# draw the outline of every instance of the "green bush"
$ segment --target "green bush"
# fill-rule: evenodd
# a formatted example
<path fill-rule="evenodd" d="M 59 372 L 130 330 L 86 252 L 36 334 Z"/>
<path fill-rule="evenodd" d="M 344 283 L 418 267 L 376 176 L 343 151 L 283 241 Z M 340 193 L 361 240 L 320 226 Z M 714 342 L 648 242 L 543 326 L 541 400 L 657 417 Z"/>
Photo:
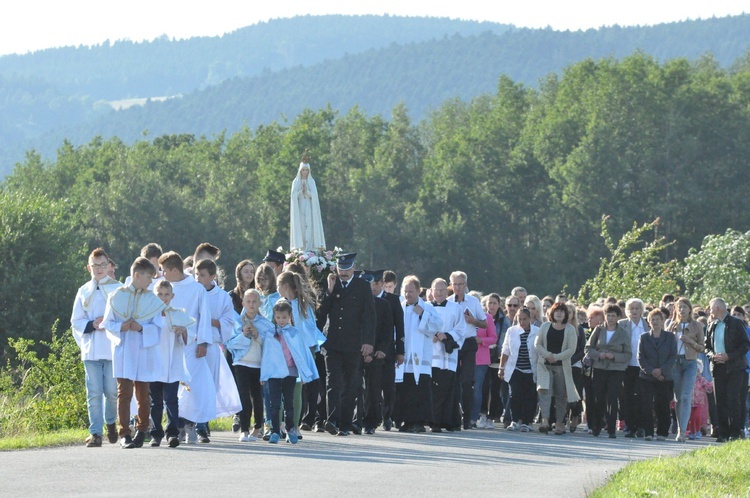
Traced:
<path fill-rule="evenodd" d="M 84 370 L 79 350 L 70 330 L 60 333 L 56 323 L 52 330 L 52 341 L 38 341 L 49 353 L 43 354 L 37 353 L 36 341 L 29 339 L 9 339 L 9 345 L 15 353 L 17 363 L 13 364 L 9 361 L 0 373 L 0 437 L 53 430 L 84 427 L 88 425 Z"/>

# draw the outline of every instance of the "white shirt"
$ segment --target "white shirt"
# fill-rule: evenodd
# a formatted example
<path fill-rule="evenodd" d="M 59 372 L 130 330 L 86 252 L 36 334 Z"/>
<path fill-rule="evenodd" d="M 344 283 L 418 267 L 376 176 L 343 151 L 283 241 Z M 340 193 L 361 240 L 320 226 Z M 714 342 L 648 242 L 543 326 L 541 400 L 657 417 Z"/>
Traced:
<path fill-rule="evenodd" d="M 479 300 L 473 296 L 467 293 L 462 301 L 457 303 L 461 306 L 463 314 L 468 309 L 475 320 L 486 320 L 486 315 Z M 467 322 L 466 325 L 465 338 L 477 337 L 477 327 Z M 456 297 L 455 294 L 448 297 L 448 301 L 456 302 Z"/>
<path fill-rule="evenodd" d="M 211 290 L 206 292 L 207 299 L 210 312 L 210 319 L 219 321 L 221 326 L 217 328 L 211 325 L 213 343 L 220 343 L 225 344 L 233 336 L 235 323 L 238 316 L 234 309 L 231 298 L 227 292 L 215 285 Z"/>
<path fill-rule="evenodd" d="M 639 367 L 637 356 L 639 348 L 639 343 L 641 335 L 645 333 L 644 322 L 642 317 L 637 325 L 630 320 L 631 326 L 631 347 L 632 355 L 630 360 L 627 366 Z"/>

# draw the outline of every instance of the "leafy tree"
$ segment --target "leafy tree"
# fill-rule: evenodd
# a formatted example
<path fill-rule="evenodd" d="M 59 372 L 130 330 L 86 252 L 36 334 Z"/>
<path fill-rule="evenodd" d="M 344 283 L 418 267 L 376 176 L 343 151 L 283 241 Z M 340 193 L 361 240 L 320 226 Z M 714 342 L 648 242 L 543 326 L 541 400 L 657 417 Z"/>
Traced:
<path fill-rule="evenodd" d="M 601 223 L 601 235 L 609 252 L 608 258 L 602 258 L 598 274 L 584 283 L 579 292 L 578 300 L 583 303 L 589 303 L 601 297 L 612 296 L 625 299 L 637 297 L 647 302 L 658 303 L 664 293 L 677 293 L 679 289 L 676 279 L 680 266 L 676 260 L 660 262 L 663 251 L 671 244 L 664 237 L 654 236 L 652 240 L 645 241 L 656 229 L 659 223 L 658 219 L 640 226 L 635 222 L 631 230 L 625 233 L 616 244 L 611 236 L 608 225 L 609 217 L 603 216 Z"/>
<path fill-rule="evenodd" d="M 684 262 L 683 274 L 687 293 L 694 301 L 706 305 L 712 298 L 721 297 L 730 305 L 743 305 L 750 302 L 750 231 L 744 233 L 733 229 L 728 229 L 724 234 L 715 234 L 706 236 L 701 245 L 700 249 L 691 248 Z"/>
<path fill-rule="evenodd" d="M 27 337 L 35 340 L 48 339 L 50 327 L 58 318 L 68 322 L 72 306 L 75 289 L 86 278 L 85 268 L 86 260 L 85 242 L 78 237 L 73 220 L 66 212 L 66 200 L 54 201 L 44 196 L 0 191 L 0 277 L 0 347 L 4 353 L 9 338 Z"/>

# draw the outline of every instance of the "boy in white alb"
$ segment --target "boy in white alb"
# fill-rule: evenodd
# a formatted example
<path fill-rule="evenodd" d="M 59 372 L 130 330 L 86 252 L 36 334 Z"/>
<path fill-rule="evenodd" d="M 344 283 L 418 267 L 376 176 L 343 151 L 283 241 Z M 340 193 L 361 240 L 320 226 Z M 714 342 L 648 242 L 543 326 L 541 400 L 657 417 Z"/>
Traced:
<path fill-rule="evenodd" d="M 107 427 L 107 436 L 110 443 L 117 443 L 118 436 L 115 423 L 117 416 L 117 384 L 113 375 L 112 364 L 112 349 L 110 339 L 101 325 L 108 296 L 122 285 L 107 275 L 110 266 L 108 254 L 101 248 L 97 248 L 89 254 L 87 269 L 91 275 L 91 280 L 79 288 L 75 298 L 71 319 L 71 326 L 75 340 L 81 350 L 81 357 L 84 362 L 90 435 L 85 442 L 88 447 L 100 447 L 102 443 L 102 429 L 105 422 Z"/>
<path fill-rule="evenodd" d="M 151 418 L 153 425 L 150 433 L 152 437 L 151 446 L 158 447 L 165 436 L 169 447 L 173 448 L 179 446 L 179 432 L 183 425 L 179 417 L 178 391 L 180 382 L 187 382 L 190 378 L 186 365 L 184 354 L 184 346 L 196 337 L 188 335 L 188 330 L 194 331 L 195 320 L 186 314 L 183 310 L 172 307 L 171 302 L 174 296 L 171 283 L 166 280 L 159 280 L 154 287 L 154 293 L 166 305 L 161 314 L 161 333 L 158 347 L 160 352 L 162 367 L 156 380 L 150 383 L 151 407 Z M 162 418 L 166 404 L 167 420 L 166 434 L 162 424 Z"/>
<path fill-rule="evenodd" d="M 207 347 L 206 359 L 212 374 L 216 391 L 216 417 L 234 416 L 243 409 L 234 378 L 221 347 L 233 336 L 235 323 L 238 316 L 234 309 L 231 299 L 228 293 L 216 285 L 217 269 L 215 262 L 209 259 L 204 259 L 196 262 L 194 269 L 196 279 L 204 288 L 206 292 L 211 321 L 212 341 Z M 207 424 L 199 423 L 196 428 L 200 443 L 206 443 L 210 442 L 207 431 Z"/>
<path fill-rule="evenodd" d="M 157 271 L 148 259 L 139 256 L 131 266 L 131 284 L 120 288 L 110 295 L 102 323 L 113 345 L 113 371 L 117 381 L 118 390 L 117 407 L 120 426 L 119 433 L 121 447 L 125 449 L 142 447 L 148 427 L 150 407 L 149 382 L 156 379 L 161 368 L 161 358 L 158 347 L 160 331 L 160 315 L 165 305 L 148 288 Z M 130 406 L 134 390 L 137 402 L 138 418 L 135 437 L 131 437 L 131 431 L 129 426 L 130 414 Z"/>
<path fill-rule="evenodd" d="M 206 357 L 208 345 L 214 341 L 211 326 L 211 317 L 206 292 L 203 286 L 183 273 L 183 259 L 175 252 L 171 251 L 162 255 L 159 260 L 165 279 L 172 284 L 174 296 L 171 303 L 174 308 L 183 309 L 186 314 L 197 321 L 187 328 L 188 342 L 184 348 L 184 355 L 190 379 L 179 391 L 179 415 L 185 422 L 186 442 L 191 444 L 197 442 L 196 422 L 206 422 L 214 418 L 216 413 L 216 392 L 211 372 Z"/>

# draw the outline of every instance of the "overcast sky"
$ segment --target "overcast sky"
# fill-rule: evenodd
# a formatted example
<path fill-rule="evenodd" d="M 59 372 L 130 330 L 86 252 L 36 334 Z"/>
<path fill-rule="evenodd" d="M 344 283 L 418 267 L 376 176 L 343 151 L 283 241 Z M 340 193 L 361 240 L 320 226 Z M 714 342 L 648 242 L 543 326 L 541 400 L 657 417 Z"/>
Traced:
<path fill-rule="evenodd" d="M 187 0 L 15 0 L 9 5 L 4 5 L 0 17 L 0 54 L 19 53 L 59 46 L 74 45 L 95 45 L 107 40 L 151 40 L 164 34 L 176 38 L 219 35 L 243 27 L 272 19 L 309 14 L 379 14 L 442 17 L 471 20 L 482 20 L 513 24 L 520 27 L 547 27 L 563 30 L 574 30 L 613 25 L 650 25 L 664 22 L 735 15 L 750 11 L 750 4 L 745 0 L 630 0 L 626 1 L 582 0 L 411 0 L 347 1 L 319 0 L 315 1 L 287 0 L 266 1 L 218 0 L 205 1 Z"/>

